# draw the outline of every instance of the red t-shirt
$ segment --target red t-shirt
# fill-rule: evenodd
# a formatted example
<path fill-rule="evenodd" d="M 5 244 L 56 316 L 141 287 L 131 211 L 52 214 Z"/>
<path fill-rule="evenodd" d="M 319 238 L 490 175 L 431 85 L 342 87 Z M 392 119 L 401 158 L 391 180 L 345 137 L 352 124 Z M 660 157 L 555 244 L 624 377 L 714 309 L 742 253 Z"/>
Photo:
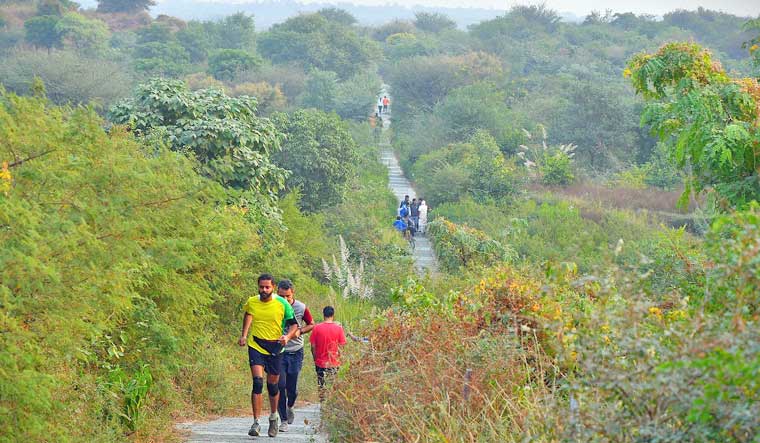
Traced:
<path fill-rule="evenodd" d="M 340 366 L 340 346 L 345 345 L 346 341 L 342 326 L 335 323 L 320 323 L 315 326 L 311 332 L 310 337 L 310 343 L 314 351 L 315 361 L 315 365 L 322 368 L 331 368 Z"/>

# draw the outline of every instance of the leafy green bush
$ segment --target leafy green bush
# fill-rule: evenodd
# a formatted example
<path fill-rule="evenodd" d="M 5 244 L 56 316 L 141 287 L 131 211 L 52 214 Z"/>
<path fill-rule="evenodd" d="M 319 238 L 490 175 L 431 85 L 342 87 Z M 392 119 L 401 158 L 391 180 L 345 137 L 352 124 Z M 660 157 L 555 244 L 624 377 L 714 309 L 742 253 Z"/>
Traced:
<path fill-rule="evenodd" d="M 336 114 L 329 114 L 313 109 L 295 111 L 291 114 L 274 114 L 273 119 L 278 130 L 286 135 L 281 152 L 276 155 L 276 163 L 279 167 L 292 171 L 286 183 L 289 190 L 299 189 L 302 195 L 301 207 L 309 213 L 328 209 L 343 201 L 349 184 L 356 175 L 357 147 L 350 134 L 347 127 Z"/>
<path fill-rule="evenodd" d="M 694 441 L 750 442 L 756 439 L 760 421 L 760 404 L 755 394 L 760 387 L 760 339 L 757 328 L 730 328 L 718 317 L 706 317 L 699 314 L 691 318 L 683 304 L 651 304 L 626 301 L 621 298 L 612 299 L 598 310 L 584 329 L 566 338 L 570 351 L 578 363 L 577 370 L 566 385 L 572 403 L 569 413 L 566 403 L 559 404 L 557 411 L 563 418 L 562 437 L 575 441 L 605 441 L 638 442 L 643 440 L 669 442 Z"/>
<path fill-rule="evenodd" d="M 522 176 L 513 162 L 505 159 L 492 136 L 484 131 L 476 131 L 467 143 L 453 144 L 421 156 L 413 166 L 413 176 L 423 197 L 435 205 L 446 202 L 452 202 L 469 195 L 478 199 L 490 199 L 501 201 L 515 196 L 519 191 L 522 180 Z"/>
<path fill-rule="evenodd" d="M 468 267 L 489 266 L 510 261 L 516 258 L 516 254 L 510 247 L 490 238 L 482 232 L 464 225 L 456 225 L 441 217 L 437 218 L 428 224 L 428 233 L 435 248 L 436 254 L 442 267 L 449 271 L 455 271 L 462 267 Z"/>
<path fill-rule="evenodd" d="M 269 227 L 253 224 L 255 208 L 246 213 L 239 205 L 229 205 L 232 195 L 218 184 L 197 174 L 192 160 L 176 152 L 140 146 L 129 133 L 114 127 L 107 135 L 103 121 L 87 108 L 57 108 L 38 98 L 22 98 L 4 93 L 0 98 L 0 163 L 5 162 L 0 193 L 0 297 L 4 312 L 0 337 L 0 388 L 4 413 L 0 414 L 0 440 L 114 441 L 134 428 L 169 429 L 170 413 L 186 393 L 235 386 L 230 368 L 237 355 L 206 345 L 234 335 L 240 307 L 264 262 L 262 234 Z M 184 371 L 189 353 L 206 362 L 222 358 L 228 363 L 211 365 L 203 372 Z M 215 408 L 235 405 L 235 396 L 215 397 Z M 99 391 L 101 383 L 112 383 L 111 394 Z M 109 370 L 119 367 L 122 375 L 109 380 Z M 154 383 L 150 385 L 144 363 L 149 365 Z M 215 381 L 205 385 L 203 378 Z"/>
<path fill-rule="evenodd" d="M 570 184 L 575 178 L 572 169 L 571 157 L 566 152 L 557 152 L 545 157 L 541 166 L 541 182 L 546 185 L 553 186 L 561 186 Z"/>
<path fill-rule="evenodd" d="M 256 99 L 249 97 L 232 98 L 215 89 L 190 91 L 184 82 L 177 80 L 154 79 L 137 87 L 132 98 L 126 99 L 114 106 L 109 113 L 110 120 L 118 124 L 127 125 L 140 135 L 156 138 L 165 142 L 176 151 L 192 153 L 201 163 L 201 171 L 224 185 L 252 191 L 258 195 L 270 200 L 283 188 L 286 172 L 270 162 L 270 154 L 279 149 L 281 135 L 269 120 L 256 116 Z"/>

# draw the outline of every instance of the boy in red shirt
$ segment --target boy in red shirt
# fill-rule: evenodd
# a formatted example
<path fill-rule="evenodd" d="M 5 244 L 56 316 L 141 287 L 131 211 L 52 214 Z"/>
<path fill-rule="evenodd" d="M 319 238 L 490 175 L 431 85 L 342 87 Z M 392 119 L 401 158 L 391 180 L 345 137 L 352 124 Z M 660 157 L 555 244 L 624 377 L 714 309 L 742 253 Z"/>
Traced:
<path fill-rule="evenodd" d="M 310 338 L 311 350 L 314 359 L 319 391 L 320 401 L 323 401 L 325 396 L 325 387 L 327 379 L 334 377 L 338 370 L 340 365 L 340 347 L 346 344 L 345 334 L 342 326 L 334 322 L 334 308 L 331 306 L 326 306 L 323 310 L 324 321 L 313 328 Z"/>

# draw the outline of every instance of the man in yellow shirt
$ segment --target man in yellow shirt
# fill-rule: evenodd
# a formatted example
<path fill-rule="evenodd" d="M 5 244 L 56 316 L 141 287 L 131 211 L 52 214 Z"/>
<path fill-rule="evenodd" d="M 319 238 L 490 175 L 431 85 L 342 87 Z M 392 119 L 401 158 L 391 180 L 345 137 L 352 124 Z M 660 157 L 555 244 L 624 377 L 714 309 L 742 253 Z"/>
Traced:
<path fill-rule="evenodd" d="M 262 409 L 263 375 L 267 373 L 267 390 L 269 394 L 270 411 L 268 435 L 273 438 L 277 435 L 279 416 L 277 410 L 279 395 L 278 384 L 284 345 L 297 334 L 298 326 L 291 305 L 283 298 L 274 294 L 274 278 L 269 274 L 262 274 L 258 279 L 258 297 L 250 297 L 245 304 L 242 332 L 238 342 L 240 346 L 248 346 L 249 361 L 253 382 L 251 400 L 254 422 L 247 435 L 258 436 L 261 430 L 258 419 Z"/>

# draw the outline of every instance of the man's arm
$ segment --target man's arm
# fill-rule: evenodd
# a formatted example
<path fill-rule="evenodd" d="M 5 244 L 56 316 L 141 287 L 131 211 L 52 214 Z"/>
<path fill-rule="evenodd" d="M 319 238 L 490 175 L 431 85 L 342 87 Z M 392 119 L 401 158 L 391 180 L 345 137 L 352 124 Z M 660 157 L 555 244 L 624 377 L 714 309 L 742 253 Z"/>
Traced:
<path fill-rule="evenodd" d="M 307 334 L 307 333 L 311 332 L 315 325 L 313 318 L 308 308 L 305 308 L 304 316 L 303 317 L 303 321 L 307 324 L 301 328 L 300 329 L 300 333 L 299 335 Z"/>
<path fill-rule="evenodd" d="M 278 301 L 280 301 L 284 308 L 284 323 L 287 328 L 288 332 L 280 337 L 279 342 L 284 346 L 290 340 L 295 336 L 298 331 L 298 324 L 295 318 L 294 312 L 291 306 L 284 298 L 278 297 Z"/>
<path fill-rule="evenodd" d="M 239 346 L 246 346 L 247 342 L 247 339 L 250 328 L 252 321 L 252 315 L 245 311 L 244 315 L 242 329 L 241 336 L 238 341 Z"/>

